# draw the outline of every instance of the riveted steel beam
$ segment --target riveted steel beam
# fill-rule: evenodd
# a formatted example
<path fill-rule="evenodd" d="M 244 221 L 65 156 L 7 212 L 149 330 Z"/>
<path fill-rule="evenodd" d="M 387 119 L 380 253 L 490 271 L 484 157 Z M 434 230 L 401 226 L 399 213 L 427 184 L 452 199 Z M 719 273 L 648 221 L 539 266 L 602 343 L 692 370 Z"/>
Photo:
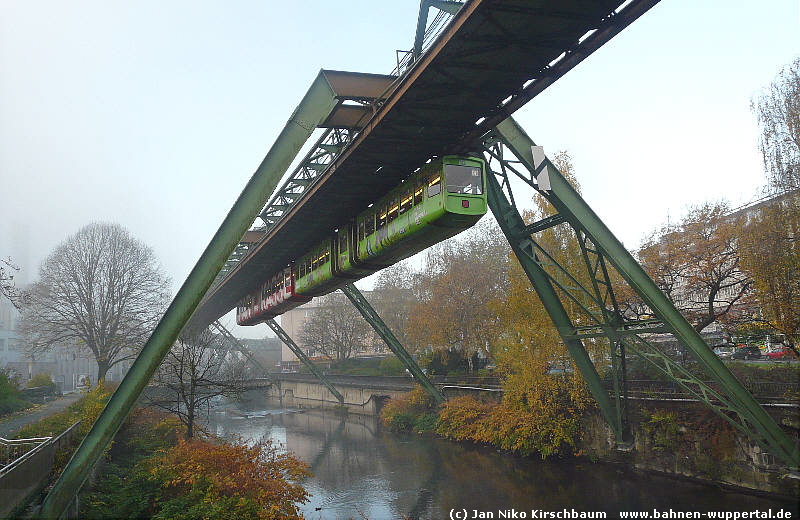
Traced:
<path fill-rule="evenodd" d="M 547 199 L 573 228 L 579 240 L 585 240 L 589 246 L 582 245 L 584 258 L 597 257 L 598 263 L 586 260 L 595 289 L 580 286 L 574 278 L 562 277 L 561 290 L 593 323 L 593 337 L 600 331 L 614 344 L 629 349 L 689 390 L 716 413 L 745 433 L 762 447 L 795 469 L 800 468 L 800 450 L 736 378 L 649 277 L 644 270 L 522 129 L 511 117 L 497 126 L 493 134 L 486 136 L 487 153 L 491 154 L 489 145 L 501 143 L 513 153 L 515 169 L 506 161 L 505 166 Z M 613 293 L 607 276 L 598 276 L 609 263 L 650 309 L 659 322 L 655 327 L 669 332 L 687 349 L 718 388 L 714 389 L 663 354 L 642 335 L 652 331 L 647 328 L 634 334 L 617 334 L 618 327 L 628 328 L 615 306 L 613 299 L 606 297 Z M 579 338 L 582 331 L 576 329 L 565 337 Z M 551 282 L 560 283 L 559 278 L 551 276 Z M 534 249 L 537 255 L 543 255 L 542 249 Z M 595 283 L 604 279 L 602 288 Z"/>
<path fill-rule="evenodd" d="M 270 374 L 267 368 L 263 366 L 259 360 L 255 356 L 252 351 L 248 348 L 225 327 L 217 320 L 211 324 L 218 332 L 229 346 L 231 348 L 243 354 L 250 363 L 255 366 L 265 378 L 270 379 Z"/>
<path fill-rule="evenodd" d="M 618 441 L 623 441 L 625 434 L 622 416 L 612 403 L 596 369 L 582 342 L 574 336 L 575 327 L 569 317 L 548 275 L 542 266 L 523 219 L 515 207 L 505 195 L 495 175 L 489 174 L 487 178 L 487 194 L 489 206 L 517 258 L 562 338 L 577 368 L 581 373 L 607 422 L 611 426 Z"/>
<path fill-rule="evenodd" d="M 377 312 L 355 286 L 351 283 L 344 286 L 341 290 L 353 304 L 375 331 L 409 371 L 418 383 L 433 397 L 437 404 L 441 404 L 446 400 L 444 396 L 427 377 L 417 363 L 405 349 Z"/>

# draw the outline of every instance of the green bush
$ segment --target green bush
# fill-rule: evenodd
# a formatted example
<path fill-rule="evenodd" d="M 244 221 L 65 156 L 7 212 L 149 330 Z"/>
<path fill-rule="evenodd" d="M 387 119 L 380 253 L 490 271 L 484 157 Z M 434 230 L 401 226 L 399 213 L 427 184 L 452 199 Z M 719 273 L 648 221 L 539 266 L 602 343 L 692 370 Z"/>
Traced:
<path fill-rule="evenodd" d="M 433 413 L 428 413 L 417 416 L 415 420 L 414 419 L 413 430 L 418 433 L 434 432 L 437 426 L 438 422 L 438 416 Z"/>
<path fill-rule="evenodd" d="M 405 375 L 405 368 L 402 362 L 398 358 L 394 357 L 387 357 L 381 361 L 379 365 L 380 375 L 393 376 L 401 376 Z"/>
<path fill-rule="evenodd" d="M 18 379 L 10 372 L 6 370 L 0 370 L 0 416 L 10 414 L 29 407 L 33 404 L 21 397 L 18 384 Z"/>
<path fill-rule="evenodd" d="M 381 411 L 381 417 L 383 424 L 393 431 L 433 431 L 437 420 L 436 411 L 437 407 L 432 397 L 418 385 L 414 390 L 399 398 L 391 399 Z"/>
<path fill-rule="evenodd" d="M 44 373 L 39 373 L 33 376 L 26 384 L 27 388 L 48 387 L 56 386 L 52 380 L 51 376 L 49 372 L 42 372 Z"/>

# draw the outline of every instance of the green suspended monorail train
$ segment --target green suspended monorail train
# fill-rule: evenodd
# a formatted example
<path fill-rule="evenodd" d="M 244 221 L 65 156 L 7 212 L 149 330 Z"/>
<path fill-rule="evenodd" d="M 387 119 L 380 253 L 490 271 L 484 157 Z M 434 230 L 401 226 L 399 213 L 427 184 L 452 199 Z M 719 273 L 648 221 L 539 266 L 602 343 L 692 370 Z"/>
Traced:
<path fill-rule="evenodd" d="M 260 285 L 259 289 L 242 299 L 237 306 L 237 324 L 242 325 L 255 325 L 309 301 L 312 297 L 327 294 L 347 284 L 372 274 L 441 241 L 451 237 L 475 224 L 488 211 L 485 189 L 485 162 L 480 158 L 460 156 L 444 156 L 432 159 L 408 178 L 304 255 Z"/>

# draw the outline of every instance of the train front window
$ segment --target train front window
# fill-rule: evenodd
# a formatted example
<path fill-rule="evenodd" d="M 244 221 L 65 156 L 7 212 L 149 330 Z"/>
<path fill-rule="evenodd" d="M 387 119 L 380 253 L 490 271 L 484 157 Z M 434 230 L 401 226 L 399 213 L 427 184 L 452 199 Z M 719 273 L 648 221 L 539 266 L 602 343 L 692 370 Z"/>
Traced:
<path fill-rule="evenodd" d="M 441 175 L 436 175 L 428 182 L 428 197 L 432 197 L 441 193 Z"/>
<path fill-rule="evenodd" d="M 447 164 L 445 167 L 445 174 L 447 186 L 447 191 L 450 193 L 474 195 L 479 195 L 483 193 L 483 184 L 480 166 L 466 166 Z"/>

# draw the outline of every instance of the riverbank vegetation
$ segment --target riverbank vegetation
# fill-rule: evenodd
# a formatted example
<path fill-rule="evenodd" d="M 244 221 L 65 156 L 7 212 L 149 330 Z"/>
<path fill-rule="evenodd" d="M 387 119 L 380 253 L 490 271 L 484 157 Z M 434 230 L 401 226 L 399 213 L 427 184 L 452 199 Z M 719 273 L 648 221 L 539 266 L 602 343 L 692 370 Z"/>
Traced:
<path fill-rule="evenodd" d="M 185 440 L 185 429 L 177 418 L 155 409 L 138 408 L 127 419 L 95 469 L 81 494 L 78 518 L 233 519 L 300 519 L 298 505 L 307 500 L 307 493 L 299 482 L 310 475 L 307 465 L 268 441 L 249 444 L 239 441 L 230 442 L 208 435 Z M 102 384 L 61 412 L 24 427 L 15 434 L 16 438 L 57 436 L 80 420 L 69 441 L 56 454 L 51 479 L 53 483 L 104 407 L 113 389 Z"/>
<path fill-rule="evenodd" d="M 122 428 L 82 502 L 80 517 L 87 518 L 222 519 L 300 519 L 297 505 L 306 501 L 307 493 L 299 482 L 310 474 L 306 465 L 270 442 L 264 441 L 249 445 L 243 442 L 229 442 L 213 437 L 185 439 L 179 421 L 165 414 L 147 409 L 137 409 Z"/>
<path fill-rule="evenodd" d="M 7 415 L 29 408 L 32 404 L 21 395 L 19 387 L 18 379 L 10 372 L 6 370 L 0 370 L 0 417 Z"/>

